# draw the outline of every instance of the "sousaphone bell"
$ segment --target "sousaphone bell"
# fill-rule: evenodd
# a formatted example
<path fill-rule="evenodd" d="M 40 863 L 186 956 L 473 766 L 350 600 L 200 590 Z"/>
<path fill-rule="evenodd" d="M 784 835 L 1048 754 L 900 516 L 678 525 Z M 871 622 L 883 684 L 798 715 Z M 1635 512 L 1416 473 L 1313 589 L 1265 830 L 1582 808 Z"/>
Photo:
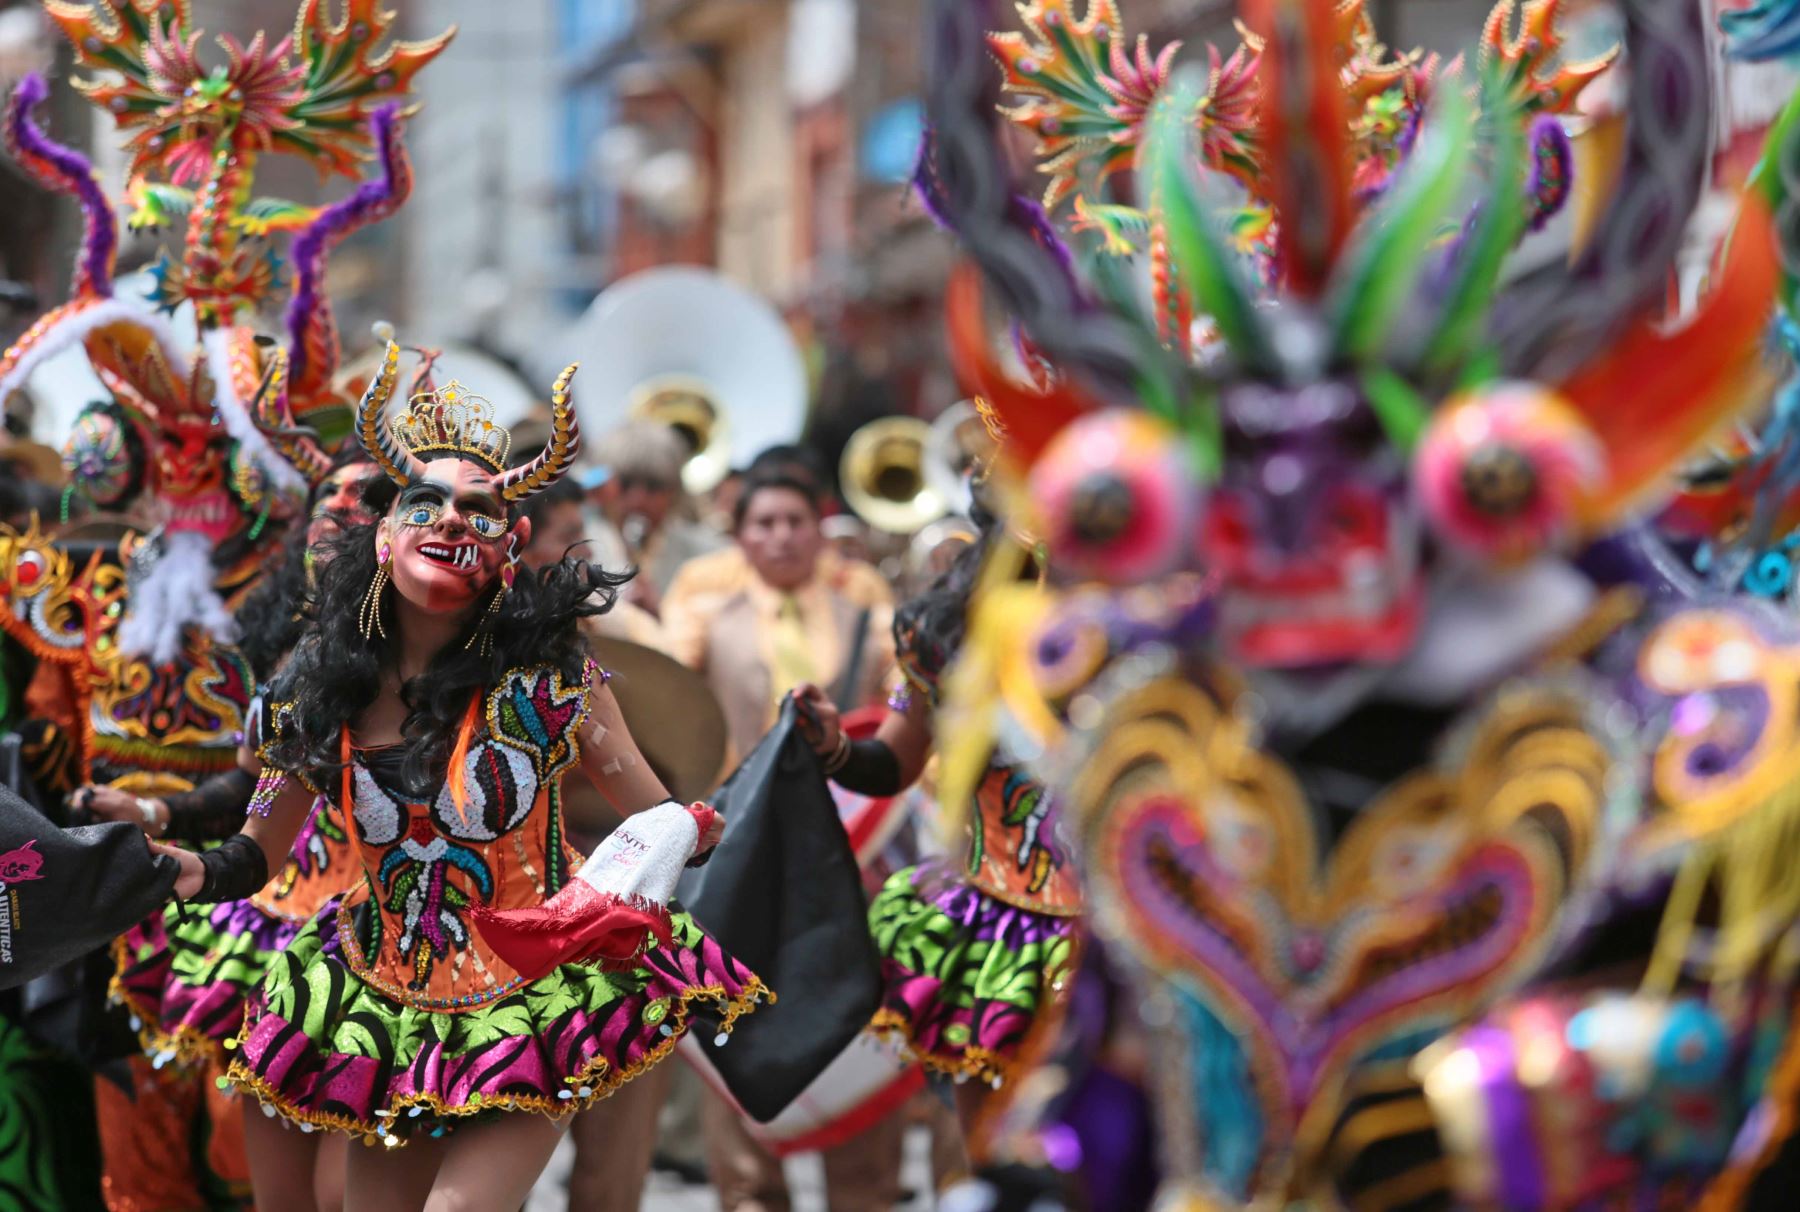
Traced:
<path fill-rule="evenodd" d="M 948 503 L 927 476 L 926 455 L 931 426 L 916 418 L 905 416 L 883 417 L 861 426 L 853 433 L 840 459 L 840 487 L 846 503 L 867 525 L 890 534 L 910 535 L 948 512 Z"/>
<path fill-rule="evenodd" d="M 604 290 L 574 327 L 563 354 L 582 360 L 584 390 L 575 397 L 582 425 L 589 433 L 600 434 L 629 418 L 666 423 L 692 451 L 682 470 L 683 486 L 692 494 L 706 493 L 768 446 L 796 440 L 804 426 L 808 391 L 802 356 L 780 315 L 768 303 L 707 268 L 665 265 L 635 274 Z"/>

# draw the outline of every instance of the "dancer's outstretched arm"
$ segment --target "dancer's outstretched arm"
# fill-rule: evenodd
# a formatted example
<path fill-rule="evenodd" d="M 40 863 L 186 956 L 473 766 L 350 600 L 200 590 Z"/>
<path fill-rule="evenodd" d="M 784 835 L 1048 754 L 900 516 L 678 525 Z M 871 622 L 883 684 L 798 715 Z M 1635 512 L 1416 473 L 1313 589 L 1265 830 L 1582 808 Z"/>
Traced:
<path fill-rule="evenodd" d="M 257 893 L 267 882 L 274 859 L 286 855 L 312 808 L 315 797 L 298 779 L 286 778 L 274 796 L 265 816 L 260 810 L 253 811 L 242 831 L 227 839 L 221 846 L 202 855 L 152 841 L 153 851 L 174 857 L 181 866 L 174 890 L 179 899 L 212 902 L 242 899 Z M 259 783 L 259 797 L 266 793 Z"/>

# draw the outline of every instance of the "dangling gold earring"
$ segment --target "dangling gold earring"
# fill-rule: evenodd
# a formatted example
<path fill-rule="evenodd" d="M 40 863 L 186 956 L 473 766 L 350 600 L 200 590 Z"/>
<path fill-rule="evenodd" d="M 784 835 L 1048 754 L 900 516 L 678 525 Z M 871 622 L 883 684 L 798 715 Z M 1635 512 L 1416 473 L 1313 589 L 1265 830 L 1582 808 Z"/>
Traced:
<path fill-rule="evenodd" d="M 385 543 L 378 549 L 378 564 L 376 573 L 365 596 L 360 615 L 360 629 L 364 639 L 371 639 L 377 634 L 383 639 L 387 638 L 381 616 L 382 595 L 390 578 L 389 569 L 391 550 Z"/>
<path fill-rule="evenodd" d="M 515 533 L 509 544 L 507 561 L 499 569 L 500 585 L 491 599 L 482 619 L 465 643 L 465 650 L 473 647 L 479 635 L 481 655 L 485 657 L 491 653 L 492 643 L 492 626 L 501 608 L 502 599 L 509 593 L 515 580 L 518 563 L 518 541 Z"/>
<path fill-rule="evenodd" d="M 492 596 L 483 616 L 465 643 L 465 650 L 475 647 L 478 637 L 480 641 L 480 654 L 485 657 L 491 653 L 492 643 L 492 625 L 495 621 L 508 588 L 503 584 Z"/>

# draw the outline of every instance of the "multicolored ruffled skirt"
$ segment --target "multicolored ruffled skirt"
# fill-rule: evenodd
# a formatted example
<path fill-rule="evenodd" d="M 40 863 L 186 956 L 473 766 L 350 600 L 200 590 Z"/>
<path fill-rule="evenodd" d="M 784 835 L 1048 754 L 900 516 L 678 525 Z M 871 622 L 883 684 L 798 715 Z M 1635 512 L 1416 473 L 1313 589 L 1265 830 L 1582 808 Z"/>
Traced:
<path fill-rule="evenodd" d="M 697 1016 L 712 1023 L 722 1044 L 736 1018 L 774 996 L 757 977 L 729 956 L 684 912 L 672 913 L 674 945 L 654 948 L 634 969 L 617 973 L 569 964 L 486 1006 L 458 1012 L 427 1010 L 390 999 L 351 971 L 338 928 L 338 902 L 333 900 L 303 930 L 271 967 L 246 1024 L 226 1080 L 258 1097 L 266 1109 L 308 1129 L 331 1128 L 395 1146 L 418 1134 L 440 1135 L 457 1121 L 494 1112 L 531 1111 L 561 1118 L 598 1101 L 666 1057 Z"/>
<path fill-rule="evenodd" d="M 142 1045 L 158 1069 L 171 1062 L 186 1065 L 222 1059 L 224 1045 L 242 1029 L 246 1000 L 258 987 L 274 958 L 298 935 L 305 922 L 281 918 L 247 900 L 181 908 L 174 905 L 138 924 L 114 943 L 116 973 L 111 991 L 132 1012 Z"/>
<path fill-rule="evenodd" d="M 1037 913 L 999 901 L 941 869 L 921 865 L 892 874 L 870 905 L 870 928 L 883 961 L 884 1003 L 870 1024 L 875 1033 L 904 1041 L 907 1055 L 929 1069 L 958 1078 L 975 1077 L 998 1086 L 1008 1077 L 1021 1045 L 1040 1009 L 1059 995 L 1073 958 L 1075 918 Z"/>

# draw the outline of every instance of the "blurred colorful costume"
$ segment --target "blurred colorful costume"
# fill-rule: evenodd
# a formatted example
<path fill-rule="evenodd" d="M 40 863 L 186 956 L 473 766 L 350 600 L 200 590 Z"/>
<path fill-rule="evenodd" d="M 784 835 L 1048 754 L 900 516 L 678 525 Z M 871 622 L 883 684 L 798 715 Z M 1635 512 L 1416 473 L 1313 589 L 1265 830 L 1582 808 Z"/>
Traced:
<path fill-rule="evenodd" d="M 394 1146 L 417 1134 L 442 1135 L 456 1120 L 510 1110 L 566 1116 L 602 1098 L 667 1055 L 699 1009 L 718 1017 L 722 1034 L 766 992 L 759 980 L 726 954 L 683 911 L 662 912 L 640 947 L 602 967 L 566 962 L 533 979 L 506 962 L 482 932 L 482 922 L 509 911 L 536 910 L 570 885 L 580 858 L 565 843 L 559 781 L 578 761 L 591 690 L 605 674 L 588 660 L 578 680 L 550 662 L 511 670 L 472 701 L 456 744 L 425 787 L 408 786 L 397 747 L 356 749 L 344 727 L 341 770 L 280 770 L 276 753 L 293 720 L 294 670 L 275 684 L 258 801 L 269 801 L 293 777 L 344 812 L 367 897 L 343 896 L 326 905 L 271 967 L 246 1023 L 229 1076 L 274 1112 L 307 1128 L 328 1127 Z M 550 445 L 534 461 L 507 471 L 508 434 L 492 424 L 487 403 L 456 382 L 419 394 L 391 421 L 382 415 L 396 379 L 398 348 L 393 346 L 362 399 L 355 431 L 371 459 L 402 489 L 424 479 L 433 453 L 481 465 L 502 502 L 521 501 L 564 474 L 580 442 L 564 374 L 552 392 L 554 415 Z M 388 635 L 385 562 L 365 597 L 360 632 L 371 643 Z M 504 599 L 514 575 L 505 565 L 490 600 Z M 485 537 L 498 542 L 506 522 L 490 518 Z"/>
<path fill-rule="evenodd" d="M 1061 990 L 1072 961 L 1074 919 L 1081 910 L 1080 888 L 1054 831 L 1048 796 L 1027 771 L 995 750 L 976 786 L 963 862 L 930 862 L 895 872 L 870 904 L 870 927 L 883 958 L 884 1000 L 871 1025 L 877 1032 L 904 1040 L 907 1055 L 934 1071 L 960 1078 L 974 1077 L 999 1088 L 1010 1074 L 1026 1032 Z M 900 630 L 895 645 L 904 681 L 889 700 L 890 710 L 906 714 L 920 698 L 935 712 L 938 702 L 938 674 L 952 654 L 921 651 L 929 646 L 914 625 Z"/>
<path fill-rule="evenodd" d="M 1679 0 L 1624 2 L 1630 108 L 1624 168 L 1588 248 L 1499 284 L 1502 261 L 1541 212 L 1546 121 L 1580 86 L 1590 65 L 1545 69 L 1557 41 L 1555 0 L 1526 4 L 1512 40 L 1503 4 L 1463 75 L 1439 74 L 1381 189 L 1364 194 L 1358 139 L 1371 102 L 1345 86 L 1359 5 L 1259 0 L 1244 9 L 1259 57 L 1248 193 L 1270 206 L 1267 255 L 1246 259 L 1226 229 L 1241 202 L 1208 191 L 1209 106 L 1179 85 L 1150 110 L 1139 174 L 1157 303 L 1150 319 L 1105 261 L 1083 282 L 1070 253 L 1005 179 L 980 55 L 981 5 L 937 4 L 930 177 L 935 205 L 1020 324 L 1037 381 L 1018 383 L 991 352 L 973 279 L 953 288 L 951 315 L 961 370 L 1002 426 L 1015 477 L 1010 520 L 1044 542 L 1054 591 L 1023 590 L 998 572 L 978 603 L 963 662 L 946 683 L 944 783 L 975 786 L 993 736 L 1012 741 L 1055 795 L 1114 979 L 1128 991 L 1100 1034 L 1136 1036 L 1138 1098 L 1156 1124 L 1163 1197 L 1173 1206 L 1446 1207 L 1779 1206 L 1800 1079 L 1794 962 L 1800 891 L 1792 878 L 1794 632 L 1733 602 L 1697 602 L 1629 525 L 1633 510 L 1708 433 L 1754 399 L 1758 338 L 1785 263 L 1789 186 L 1751 192 L 1697 312 L 1675 328 L 1656 323 L 1706 160 L 1710 97 L 1701 13 Z M 1038 1160 L 1104 1174 L 1108 1141 L 1079 1110 L 1081 1064 L 1046 1084 Z M 1027 13 L 1066 54 L 1075 24 L 1066 4 L 1045 1 Z M 1103 1184 L 1085 1194 L 1098 1207 L 1141 1207 L 1142 1188 Z M 1188 309 L 1213 326 L 1203 368 L 1189 358 Z M 1796 149 L 1785 123 L 1768 155 L 1784 176 Z"/>
<path fill-rule="evenodd" d="M 308 479 L 282 456 L 295 450 L 294 418 L 325 427 L 335 406 L 341 435 L 347 410 L 332 381 L 338 358 L 336 329 L 322 291 L 325 255 L 349 233 L 392 212 L 410 189 L 410 172 L 398 142 L 398 98 L 449 39 L 383 45 L 392 19 L 372 0 L 351 0 L 335 21 L 330 6 L 305 0 L 290 40 L 221 40 L 228 61 L 205 69 L 185 0 L 104 0 L 94 5 L 47 3 L 81 67 L 104 74 L 77 86 L 129 133 L 128 224 L 137 230 L 186 221 L 180 258 L 165 253 L 155 268 L 154 310 L 113 293 L 118 221 L 93 169 L 80 154 L 51 140 L 30 116 L 49 92 L 41 77 L 26 77 L 5 111 L 6 148 L 31 177 L 79 202 L 86 226 L 69 302 L 42 317 L 0 360 L 0 397 L 25 380 L 45 358 L 78 342 L 113 399 L 79 417 L 65 454 L 78 491 L 108 510 L 151 496 L 168 520 L 154 535 L 121 542 L 120 567 L 97 557 L 79 566 L 36 533 L 6 539 L 1 623 L 40 657 L 40 677 L 62 673 L 72 746 L 39 745 L 46 757 L 67 756 L 61 783 L 103 782 L 140 795 L 189 792 L 204 778 L 232 769 L 255 679 L 235 648 L 232 617 L 299 503 Z M 188 1127 L 201 1100 L 219 1093 L 197 1074 L 153 1074 L 143 1069 L 135 1107 L 101 1085 L 109 1203 L 117 1207 L 205 1205 L 188 1172 Z M 155 918 L 122 943 L 120 991 L 165 1057 L 204 1055 L 223 1017 L 208 990 L 165 998 L 177 963 Z M 357 177 L 362 157 L 379 156 L 381 173 L 339 204 L 316 208 L 251 195 L 256 159 L 265 152 L 299 155 L 328 173 Z M 284 341 L 267 342 L 239 318 L 267 303 L 283 283 L 288 291 Z M 271 929 L 235 936 L 233 960 L 263 955 L 280 941 Z M 227 1156 L 235 1151 L 236 1110 L 214 1110 Z M 211 943 L 184 937 L 173 949 L 185 963 L 203 962 Z M 185 343 L 170 317 L 190 307 L 198 341 Z M 270 245 L 279 232 L 292 235 L 286 267 Z M 280 407 L 271 417 L 276 443 L 256 425 L 256 412 Z M 242 1159 L 213 1159 L 241 1186 Z M 143 1102 L 146 1093 L 179 1104 L 160 1114 Z"/>

